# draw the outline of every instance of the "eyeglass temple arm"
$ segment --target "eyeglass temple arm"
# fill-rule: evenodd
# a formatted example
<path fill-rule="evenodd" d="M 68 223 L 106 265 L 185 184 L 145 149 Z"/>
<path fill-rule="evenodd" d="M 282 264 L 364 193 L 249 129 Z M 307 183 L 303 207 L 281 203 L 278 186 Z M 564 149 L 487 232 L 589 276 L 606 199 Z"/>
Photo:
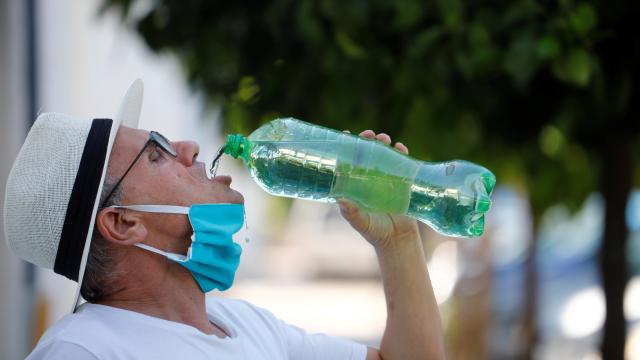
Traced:
<path fill-rule="evenodd" d="M 116 184 L 115 185 L 108 194 L 107 196 L 102 203 L 100 207 L 104 207 L 104 206 L 124 179 L 128 173 L 136 163 L 137 161 L 142 155 L 150 143 L 148 141 L 145 145 L 135 158 Z"/>

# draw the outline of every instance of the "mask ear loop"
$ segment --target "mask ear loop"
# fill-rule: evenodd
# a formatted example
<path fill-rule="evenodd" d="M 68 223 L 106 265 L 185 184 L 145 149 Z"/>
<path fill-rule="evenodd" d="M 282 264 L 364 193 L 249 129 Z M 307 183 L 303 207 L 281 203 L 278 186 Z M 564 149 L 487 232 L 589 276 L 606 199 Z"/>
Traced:
<path fill-rule="evenodd" d="M 189 213 L 189 207 L 166 205 L 114 205 L 110 208 L 125 209 L 144 212 L 174 214 L 179 214 L 183 215 Z M 188 260 L 190 256 L 191 247 L 190 247 L 186 256 L 179 254 L 166 252 L 142 243 L 138 243 L 133 246 L 135 246 L 162 256 L 177 262 L 184 262 Z"/>
<path fill-rule="evenodd" d="M 165 205 L 114 205 L 109 208 L 125 209 L 143 212 L 155 213 L 168 214 L 173 214 L 188 215 L 190 208 L 185 206 Z"/>
<path fill-rule="evenodd" d="M 183 262 L 187 260 L 188 256 L 172 253 L 166 252 L 161 250 L 142 243 L 138 243 L 134 245 L 136 246 L 143 249 L 163 256 L 169 259 L 173 260 L 177 262 Z"/>

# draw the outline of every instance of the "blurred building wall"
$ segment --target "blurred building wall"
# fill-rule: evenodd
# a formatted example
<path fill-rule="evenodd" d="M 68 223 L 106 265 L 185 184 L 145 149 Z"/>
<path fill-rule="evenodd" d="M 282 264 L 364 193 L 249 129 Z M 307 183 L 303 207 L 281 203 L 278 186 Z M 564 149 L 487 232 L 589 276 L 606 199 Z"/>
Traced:
<path fill-rule="evenodd" d="M 27 51 L 27 32 L 28 28 L 27 17 L 27 2 L 22 0 L 0 0 L 0 199 L 4 203 L 6 181 L 13 161 L 26 133 L 29 113 L 27 97 L 28 56 Z M 0 358 L 9 360 L 24 358 L 31 345 L 29 284 L 25 281 L 26 273 L 26 264 L 11 254 L 4 240 L 4 221 L 0 221 Z M 4 213 L 4 205 L 0 209 L 0 214 Z"/>

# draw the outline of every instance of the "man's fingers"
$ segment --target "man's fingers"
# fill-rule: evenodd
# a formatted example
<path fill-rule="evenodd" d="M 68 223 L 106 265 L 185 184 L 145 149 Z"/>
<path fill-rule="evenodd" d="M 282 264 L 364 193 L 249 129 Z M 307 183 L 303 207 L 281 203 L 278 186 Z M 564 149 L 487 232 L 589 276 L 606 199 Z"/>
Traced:
<path fill-rule="evenodd" d="M 399 142 L 398 141 L 395 145 L 395 148 L 402 152 L 406 154 L 409 154 L 409 150 L 408 149 L 403 143 Z"/>
<path fill-rule="evenodd" d="M 355 230 L 360 232 L 365 231 L 369 227 L 370 221 L 370 216 L 367 212 L 363 212 L 355 203 L 346 199 L 339 199 L 338 202 L 339 208 L 342 215 L 351 225 Z"/>
<path fill-rule="evenodd" d="M 338 202 L 339 207 L 342 214 L 347 220 L 351 221 L 355 219 L 359 214 L 359 210 L 357 206 L 352 202 L 348 200 L 344 199 L 339 199 Z"/>
<path fill-rule="evenodd" d="M 376 135 L 374 131 L 372 130 L 365 130 L 359 134 L 359 136 L 372 139 L 375 138 Z"/>
<path fill-rule="evenodd" d="M 389 135 L 385 133 L 380 133 L 375 136 L 376 139 L 388 145 L 391 143 L 391 139 Z"/>
<path fill-rule="evenodd" d="M 368 129 L 360 133 L 359 136 L 371 139 L 375 139 L 388 145 L 391 145 L 391 139 L 389 135 L 385 133 L 381 133 L 377 134 L 372 130 Z M 409 153 L 408 149 L 405 145 L 400 142 L 395 143 L 395 148 L 404 153 L 407 154 Z M 343 131 L 348 133 L 348 130 Z"/>

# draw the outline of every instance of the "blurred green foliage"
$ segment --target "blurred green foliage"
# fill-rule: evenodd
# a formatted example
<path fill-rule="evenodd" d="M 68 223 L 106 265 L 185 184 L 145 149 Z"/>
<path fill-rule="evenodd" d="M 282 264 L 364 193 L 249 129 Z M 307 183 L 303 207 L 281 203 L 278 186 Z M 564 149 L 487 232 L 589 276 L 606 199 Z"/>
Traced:
<path fill-rule="evenodd" d="M 600 189 L 605 200 L 605 226 L 600 261 L 607 308 L 602 347 L 603 358 L 623 358 L 626 323 L 623 312 L 623 296 L 628 277 L 624 257 L 627 232 L 623 214 L 633 175 L 640 182 L 640 168 L 634 158 L 640 154 L 639 74 L 640 38 L 635 35 L 640 11 L 639 0 L 393 0 L 275 0 L 230 2 L 201 0 L 104 0 L 104 9 L 118 8 L 124 21 L 135 27 L 153 51 L 173 53 L 181 62 L 190 85 L 206 94 L 212 106 L 222 106 L 226 130 L 247 134 L 262 123 L 279 116 L 291 116 L 338 129 L 382 131 L 407 144 L 416 158 L 435 161 L 462 158 L 481 163 L 495 172 L 499 182 L 519 186 L 529 194 L 534 223 L 546 208 L 559 202 L 576 209 L 588 193 Z M 529 253 L 523 323 L 526 357 L 532 357 L 535 340 L 535 235 Z"/>
<path fill-rule="evenodd" d="M 155 0 L 134 15 L 132 0 L 105 0 L 104 9 L 118 8 L 126 21 L 136 28 L 153 51 L 174 53 L 183 65 L 189 83 L 206 94 L 212 105 L 222 106 L 226 130 L 248 134 L 261 123 L 279 116 L 291 116 L 339 129 L 382 131 L 407 144 L 416 158 L 437 161 L 460 157 L 481 163 L 496 172 L 499 182 L 520 185 L 528 191 L 537 214 L 553 203 L 562 202 L 576 208 L 587 194 L 596 189 L 600 160 L 597 150 L 602 137 L 632 134 L 637 141 L 638 121 L 632 121 L 632 99 L 637 99 L 637 50 L 632 58 L 624 59 L 618 41 L 638 50 L 638 40 L 620 30 L 620 19 L 625 17 L 626 3 L 574 0 L 543 1 L 381 0 L 281 0 L 259 1 Z"/>

